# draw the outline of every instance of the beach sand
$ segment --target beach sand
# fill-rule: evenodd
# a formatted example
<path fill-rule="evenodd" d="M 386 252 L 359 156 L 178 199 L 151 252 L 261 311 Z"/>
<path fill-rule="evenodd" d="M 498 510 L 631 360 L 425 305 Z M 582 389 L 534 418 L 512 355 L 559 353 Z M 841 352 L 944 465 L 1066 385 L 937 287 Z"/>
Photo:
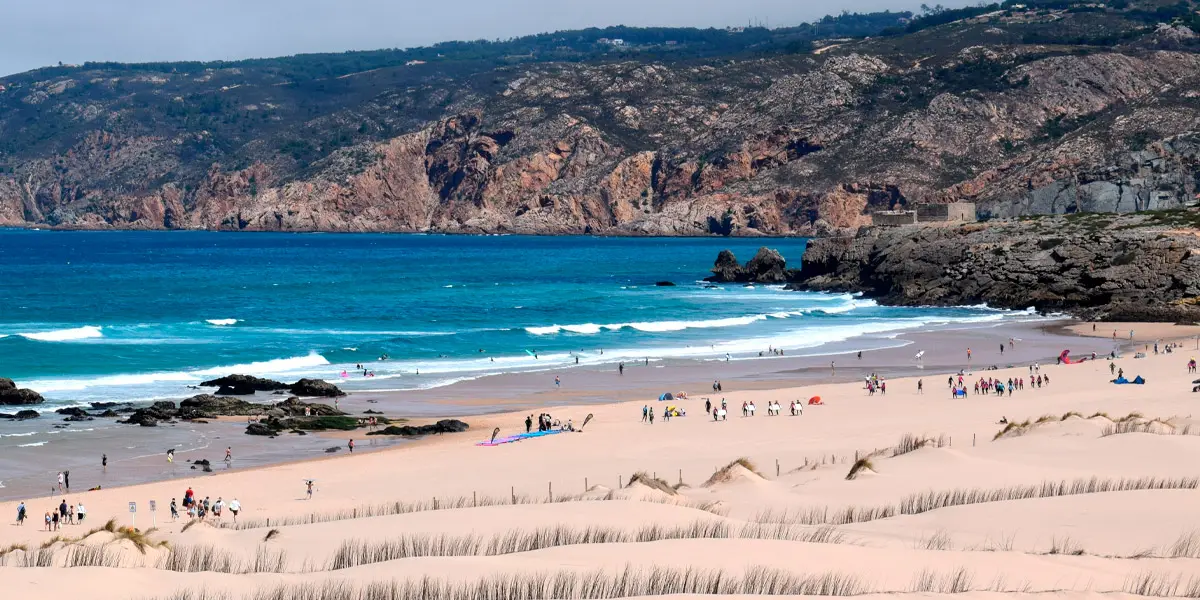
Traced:
<path fill-rule="evenodd" d="M 921 375 L 889 378 L 887 395 L 867 395 L 861 372 L 913 369 L 911 344 L 888 355 L 820 357 L 752 377 L 723 376 L 725 392 L 715 397 L 706 383 L 734 366 L 714 363 L 710 372 L 678 378 L 688 401 L 595 403 L 604 386 L 599 374 L 581 390 L 546 390 L 515 404 L 579 425 L 591 414 L 586 430 L 492 447 L 476 446 L 498 426 L 504 435 L 515 433 L 530 410 L 473 416 L 469 433 L 432 437 L 381 451 L 205 475 L 69 495 L 88 506 L 88 524 L 64 526 L 58 535 L 78 537 L 112 517 L 129 526 L 128 502 L 138 502 L 137 527 L 150 528 L 147 500 L 159 503 L 145 555 L 121 535 L 101 530 L 81 542 L 54 542 L 40 519 L 59 499 L 29 498 L 30 523 L 14 526 L 17 502 L 0 503 L 0 551 L 22 544 L 3 556 L 6 598 L 184 598 L 183 591 L 237 599 L 287 585 L 280 598 L 356 598 L 374 582 L 398 582 L 370 598 L 405 598 L 403 584 L 429 577 L 448 586 L 426 597 L 451 597 L 450 592 L 491 590 L 471 597 L 505 598 L 635 596 L 693 592 L 830 594 L 1024 593 L 1079 597 L 1112 592 L 1183 596 L 1200 589 L 1200 512 L 1195 511 L 1200 437 L 1187 361 L 1196 353 L 1187 347 L 1137 360 L 1130 350 L 1113 362 L 1129 377 L 1143 375 L 1146 385 L 1113 385 L 1107 359 L 1068 365 L 1040 364 L 1051 384 L 1031 390 L 1027 363 L 1016 360 L 1043 336 L 998 328 L 929 347 Z M 241 501 L 240 528 L 227 516 L 184 528 L 186 519 L 172 523 L 165 507 L 191 485 L 199 496 Z M 952 400 L 946 382 L 962 365 L 968 342 L 974 342 L 972 370 L 964 379 L 1025 377 L 1026 387 L 1010 396 L 976 395 Z M 1120 324 L 1160 339 L 1195 344 L 1190 329 Z M 1073 338 L 1075 357 L 1113 348 L 1101 337 Z M 706 397 L 729 403 L 726 422 L 703 414 Z M 612 399 L 662 386 L 617 381 Z M 787 414 L 791 399 L 823 398 L 796 417 Z M 1044 356 L 1066 339 L 1050 330 L 1036 355 Z M 1008 337 L 1016 337 L 1010 364 L 996 350 Z M 667 404 L 686 408 L 687 417 L 660 418 Z M 640 420 L 644 404 L 657 411 L 653 426 Z M 783 404 L 783 416 L 766 416 L 772 399 Z M 756 403 L 757 416 L 742 417 L 742 401 Z M 304 480 L 316 480 L 313 499 L 305 499 Z M 1017 425 L 996 439 L 1002 417 Z M 829 373 L 828 361 L 854 362 Z"/>

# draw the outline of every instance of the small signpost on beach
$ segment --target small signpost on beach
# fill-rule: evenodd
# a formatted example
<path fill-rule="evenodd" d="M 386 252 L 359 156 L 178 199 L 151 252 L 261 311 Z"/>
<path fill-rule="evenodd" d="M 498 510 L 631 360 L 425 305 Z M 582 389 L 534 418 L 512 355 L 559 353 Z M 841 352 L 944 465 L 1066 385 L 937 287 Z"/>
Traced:
<path fill-rule="evenodd" d="M 128 505 L 132 518 L 132 524 L 135 529 L 136 527 L 136 517 L 137 507 L 136 502 L 129 502 Z"/>
<path fill-rule="evenodd" d="M 156 500 L 149 500 L 149 511 L 151 512 L 152 522 L 152 527 L 156 527 Z"/>

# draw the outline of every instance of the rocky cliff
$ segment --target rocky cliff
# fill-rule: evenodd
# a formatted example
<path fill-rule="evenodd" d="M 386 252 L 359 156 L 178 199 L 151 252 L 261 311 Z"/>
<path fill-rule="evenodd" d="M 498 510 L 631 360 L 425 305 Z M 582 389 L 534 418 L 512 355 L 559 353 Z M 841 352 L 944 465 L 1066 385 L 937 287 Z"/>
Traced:
<path fill-rule="evenodd" d="M 864 293 L 885 303 L 900 305 L 972 305 L 982 303 L 998 308 L 1062 311 L 1096 320 L 1199 321 L 1200 313 L 1200 238 L 1196 234 L 1200 213 L 1179 211 L 1123 216 L 1089 214 L 1025 219 L 1013 222 L 972 224 L 955 227 L 929 227 L 863 228 L 854 236 L 812 240 L 803 256 L 801 269 L 787 273 L 791 289 Z"/>
<path fill-rule="evenodd" d="M 689 235 L 828 234 L 865 225 L 870 211 L 920 202 L 975 201 L 984 217 L 1176 208 L 1194 202 L 1200 163 L 1200 44 L 1186 23 L 1192 14 L 1133 1 L 1119 8 L 1034 2 L 966 10 L 961 18 L 931 16 L 866 39 L 760 46 L 730 43 L 742 34 L 782 37 L 778 32 L 722 33 L 719 45 L 688 54 L 689 44 L 646 43 L 616 53 L 593 51 L 557 61 L 574 38 L 535 40 L 545 51 L 506 54 L 489 63 L 439 50 L 375 63 L 357 55 L 228 63 L 56 67 L 0 79 L 0 225 L 82 228 L 568 233 Z"/>

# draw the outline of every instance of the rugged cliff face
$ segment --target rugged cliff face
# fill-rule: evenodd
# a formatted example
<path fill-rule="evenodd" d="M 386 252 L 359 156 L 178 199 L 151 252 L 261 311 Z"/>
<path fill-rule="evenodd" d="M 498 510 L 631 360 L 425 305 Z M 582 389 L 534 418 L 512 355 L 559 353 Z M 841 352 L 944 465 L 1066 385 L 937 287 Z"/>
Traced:
<path fill-rule="evenodd" d="M 792 289 L 862 292 L 892 305 L 969 305 L 984 303 L 999 308 L 1063 311 L 1091 318 L 1113 320 L 1200 321 L 1200 238 L 1194 233 L 1200 220 L 1195 212 L 1169 212 L 1127 216 L 1083 215 L 1027 219 L 1014 222 L 941 227 L 862 228 L 856 236 L 812 240 L 803 258 L 801 269 L 788 274 Z"/>
<path fill-rule="evenodd" d="M 188 65 L 63 67 L 0 79 L 0 224 L 92 228 L 569 233 L 690 235 L 827 234 L 867 225 L 869 212 L 916 202 L 975 201 L 985 217 L 1174 208 L 1194 202 L 1200 171 L 1200 49 L 1190 28 L 1158 22 L 1135 4 L 1128 9 L 1004 9 L 909 33 L 832 44 L 811 53 L 770 52 L 681 59 L 634 52 L 619 59 L 478 66 L 471 62 L 403 64 L 314 79 L 253 61 L 201 68 Z"/>

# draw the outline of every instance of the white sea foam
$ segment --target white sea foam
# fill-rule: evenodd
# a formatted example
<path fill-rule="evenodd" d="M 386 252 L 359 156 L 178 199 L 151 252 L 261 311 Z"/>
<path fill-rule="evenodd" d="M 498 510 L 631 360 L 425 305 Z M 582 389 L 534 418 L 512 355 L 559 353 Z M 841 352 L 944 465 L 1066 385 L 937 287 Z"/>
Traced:
<path fill-rule="evenodd" d="M 280 374 L 301 369 L 331 364 L 320 354 L 314 352 L 304 356 L 276 359 L 245 364 L 219 367 L 191 372 L 192 375 L 208 376 L 213 375 L 226 375 L 232 373 L 257 375 L 268 374 Z"/>
<path fill-rule="evenodd" d="M 37 442 L 17 445 L 17 447 L 38 447 L 43 446 L 49 442 L 45 441 Z"/>
<path fill-rule="evenodd" d="M 206 322 L 212 325 L 217 326 L 226 326 L 233 325 L 241 321 L 240 319 L 227 318 L 229 319 L 207 319 Z"/>
<path fill-rule="evenodd" d="M 763 314 L 716 319 L 687 321 L 673 320 L 662 321 L 618 323 L 599 325 L 590 323 L 571 325 L 556 325 L 536 327 L 526 327 L 525 331 L 533 335 L 547 335 L 565 332 L 590 335 L 599 333 L 603 330 L 618 331 L 627 328 L 645 332 L 657 333 L 679 331 L 696 328 L 713 328 L 746 325 L 767 319 L 769 315 Z"/>
<path fill-rule="evenodd" d="M 31 340 L 47 342 L 62 342 L 104 337 L 100 326 L 89 326 L 91 325 L 74 328 L 37 332 L 27 332 L 17 333 L 18 336 Z"/>
<path fill-rule="evenodd" d="M 181 372 L 165 372 L 111 375 L 85 379 L 81 378 L 32 380 L 24 382 L 29 388 L 44 394 L 56 392 L 80 391 L 100 387 L 115 387 L 124 388 L 155 384 L 196 384 L 208 377 L 228 375 L 232 373 L 256 375 L 281 375 L 296 371 L 300 371 L 329 364 L 328 360 L 315 352 L 305 356 L 291 357 L 237 365 L 223 366 L 200 370 Z M 165 395 L 156 399 L 171 398 L 179 395 Z"/>

